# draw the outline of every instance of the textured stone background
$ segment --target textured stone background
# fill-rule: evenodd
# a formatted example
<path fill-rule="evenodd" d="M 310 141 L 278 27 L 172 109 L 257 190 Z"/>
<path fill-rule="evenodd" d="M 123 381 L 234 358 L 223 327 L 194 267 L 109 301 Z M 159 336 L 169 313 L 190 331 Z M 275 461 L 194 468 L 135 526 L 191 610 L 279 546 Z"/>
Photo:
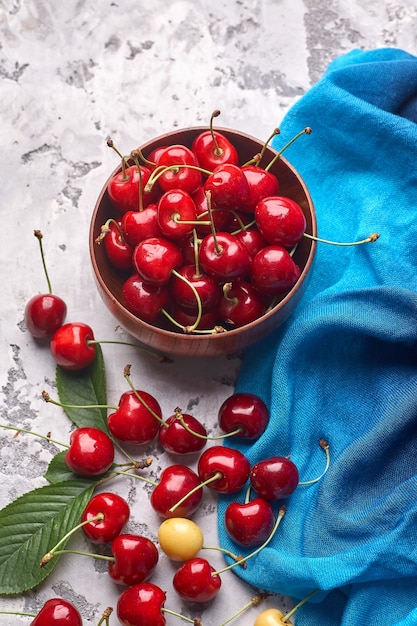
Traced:
<path fill-rule="evenodd" d="M 39 399 L 43 388 L 55 395 L 54 368 L 47 346 L 35 344 L 22 325 L 24 305 L 32 295 L 46 288 L 33 229 L 43 230 L 46 259 L 54 289 L 68 302 L 68 319 L 90 323 L 99 339 L 127 338 L 100 302 L 89 265 L 87 238 L 92 206 L 104 181 L 116 165 L 115 154 L 105 146 L 109 134 L 123 153 L 152 137 L 174 128 L 208 123 L 212 109 L 221 108 L 220 125 L 233 127 L 265 139 L 291 105 L 315 83 L 333 58 L 355 48 L 398 47 L 417 54 L 417 10 L 414 2 L 383 0 L 231 0 L 215 2 L 204 0 L 102 1 L 0 0 L 0 95 L 1 144 L 0 153 L 2 228 L 0 250 L 2 293 L 0 300 L 0 421 L 40 432 L 52 431 L 55 439 L 67 440 L 71 426 L 61 411 Z M 222 400 L 232 393 L 240 362 L 238 357 L 192 362 L 179 358 L 168 370 L 128 348 L 104 347 L 111 403 L 124 391 L 123 366 L 131 361 L 133 378 L 159 399 L 166 414 L 179 405 L 215 428 L 216 412 Z M 114 605 L 119 591 L 109 581 L 101 563 L 70 556 L 61 563 L 44 586 L 22 598 L 0 598 L 0 609 L 36 611 L 49 596 L 61 595 L 74 601 L 81 609 L 85 624 L 96 625 L 105 606 Z M 0 431 L 0 506 L 44 482 L 42 476 L 55 448 L 26 435 L 13 440 L 8 431 Z M 224 580 L 222 592 L 213 604 L 201 609 L 205 624 L 219 624 L 247 601 L 254 592 L 232 574 Z M 156 536 L 157 521 L 146 507 L 147 492 L 126 481 L 119 486 L 134 508 L 130 529 Z M 204 527 L 208 543 L 216 543 L 215 499 L 209 496 L 198 517 Z M 153 579 L 168 590 L 167 606 L 193 616 L 194 611 L 178 602 L 170 586 L 168 565 Z M 170 460 L 155 449 L 156 461 L 151 471 L 156 475 Z M 0 624 L 28 624 L 28 618 L 0 617 Z M 254 610 L 237 621 L 243 626 L 253 624 Z M 266 605 L 280 605 L 282 598 L 270 598 Z"/>

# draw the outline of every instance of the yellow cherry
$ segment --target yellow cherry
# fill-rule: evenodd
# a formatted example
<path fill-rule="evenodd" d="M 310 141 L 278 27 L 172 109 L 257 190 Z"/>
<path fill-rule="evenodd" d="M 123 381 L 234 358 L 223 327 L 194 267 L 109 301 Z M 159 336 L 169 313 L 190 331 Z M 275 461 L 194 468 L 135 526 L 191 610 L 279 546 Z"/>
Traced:
<path fill-rule="evenodd" d="M 175 561 L 185 561 L 194 557 L 202 549 L 204 539 L 203 534 L 199 526 L 194 522 L 186 518 L 174 517 L 164 520 L 160 526 L 158 532 L 158 540 L 161 548 L 168 557 Z"/>
<path fill-rule="evenodd" d="M 271 608 L 265 610 L 259 614 L 254 623 L 254 626 L 281 626 L 292 625 L 292 622 L 288 621 L 283 622 L 284 615 L 281 611 L 275 608 Z"/>

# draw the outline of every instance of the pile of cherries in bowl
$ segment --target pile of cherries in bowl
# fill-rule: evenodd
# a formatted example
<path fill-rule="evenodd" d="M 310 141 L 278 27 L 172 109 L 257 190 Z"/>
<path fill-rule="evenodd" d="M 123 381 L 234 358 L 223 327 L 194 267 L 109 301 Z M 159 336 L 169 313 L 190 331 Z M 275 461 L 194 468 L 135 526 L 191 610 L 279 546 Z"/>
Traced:
<path fill-rule="evenodd" d="M 109 139 L 108 144 L 119 156 L 120 164 L 103 186 L 93 213 L 90 229 L 90 253 L 95 277 L 103 300 L 124 328 L 135 337 L 149 346 L 172 354 L 213 355 L 232 353 L 249 345 L 268 334 L 288 317 L 303 293 L 315 252 L 315 241 L 304 234 L 316 235 L 316 222 L 313 204 L 303 180 L 285 158 L 261 141 L 237 131 L 222 128 L 215 130 L 211 127 L 197 127 L 174 131 L 157 138 L 123 156 Z M 311 129 L 304 129 L 300 134 L 308 134 Z"/>

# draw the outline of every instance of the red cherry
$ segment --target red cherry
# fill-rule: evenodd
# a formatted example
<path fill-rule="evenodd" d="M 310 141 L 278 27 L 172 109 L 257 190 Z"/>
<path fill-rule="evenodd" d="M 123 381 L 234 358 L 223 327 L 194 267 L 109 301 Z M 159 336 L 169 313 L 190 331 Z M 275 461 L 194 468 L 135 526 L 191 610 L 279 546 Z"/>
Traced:
<path fill-rule="evenodd" d="M 224 400 L 219 409 L 218 414 L 218 422 L 220 427 L 224 432 L 229 433 L 241 429 L 237 436 L 246 439 L 253 440 L 259 438 L 266 429 L 269 421 L 269 411 L 266 405 L 261 398 L 254 394 L 242 392 L 236 392 Z"/>
<path fill-rule="evenodd" d="M 185 328 L 194 327 L 196 319 L 196 313 L 184 310 L 175 303 L 170 307 L 170 314 L 177 324 L 181 325 Z M 203 313 L 198 324 L 195 328 L 197 330 L 208 330 L 212 329 L 216 326 L 218 321 L 216 309 L 212 309 Z M 177 325 L 174 329 L 178 330 Z"/>
<path fill-rule="evenodd" d="M 59 297 L 53 294 L 38 294 L 31 298 L 26 305 L 24 315 L 24 321 L 26 327 L 33 337 L 40 339 L 50 337 L 64 322 L 67 312 L 67 307 L 65 302 Z"/>
<path fill-rule="evenodd" d="M 106 233 L 103 243 L 108 260 L 115 267 L 123 271 L 127 271 L 132 269 L 132 258 L 133 250 L 129 244 L 126 241 L 121 231 L 121 221 L 118 221 L 116 226 L 112 221 L 109 226 L 109 232 Z"/>
<path fill-rule="evenodd" d="M 267 500 L 274 501 L 287 497 L 293 493 L 297 486 L 299 481 L 299 475 L 297 467 L 289 458 L 280 456 L 274 456 L 267 459 L 264 459 L 255 464 L 250 471 L 250 483 L 252 488 L 261 496 Z"/>
<path fill-rule="evenodd" d="M 275 522 L 274 512 L 270 504 L 264 498 L 256 498 L 249 502 L 243 503 L 234 502 L 228 505 L 225 514 L 225 527 L 228 534 L 237 544 L 247 547 L 252 547 L 263 544 L 269 537 L 273 529 Z"/>
<path fill-rule="evenodd" d="M 176 413 L 169 417 L 159 428 L 158 437 L 160 445 L 168 452 L 172 454 L 189 454 L 201 451 L 207 441 L 207 431 L 200 421 L 191 415 L 177 410 Z M 186 424 L 184 425 L 193 432 L 186 429 L 180 419 Z M 192 434 L 197 432 L 197 435 Z"/>
<path fill-rule="evenodd" d="M 157 216 L 157 204 L 150 204 L 141 211 L 129 211 L 124 214 L 122 218 L 122 226 L 121 226 L 124 238 L 131 248 L 133 248 L 141 241 L 148 238 L 160 236 L 162 234 L 159 227 Z"/>
<path fill-rule="evenodd" d="M 112 465 L 114 458 L 114 447 L 112 442 L 108 435 L 103 431 L 96 428 L 88 427 L 81 427 L 71 433 L 70 442 L 70 446 L 65 455 L 65 463 L 70 470 L 79 475 L 89 477 L 104 474 Z"/>
<path fill-rule="evenodd" d="M 197 273 L 195 265 L 185 265 L 177 270 L 178 275 L 173 275 L 170 285 L 171 294 L 174 302 L 183 309 L 195 313 L 198 311 L 198 305 L 195 294 L 190 285 L 191 283 L 197 292 L 200 298 L 202 309 L 205 312 L 214 309 L 218 304 L 220 300 L 221 292 L 218 282 L 213 278 L 202 273 Z M 186 280 L 181 280 L 181 276 Z"/>
<path fill-rule="evenodd" d="M 94 335 L 91 327 L 83 323 L 70 322 L 57 329 L 51 339 L 50 345 L 51 353 L 58 365 L 69 370 L 79 370 L 84 368 L 92 363 L 96 355 L 96 347 L 94 343 Z"/>
<path fill-rule="evenodd" d="M 201 484 L 200 478 L 193 470 L 184 465 L 178 465 L 177 464 L 166 467 L 161 474 L 160 482 L 153 490 L 150 497 L 150 501 L 153 508 L 159 515 L 166 518 L 175 517 L 189 517 L 196 511 L 200 504 L 202 497 L 202 489 L 197 489 L 194 493 L 190 494 L 182 504 L 172 512 L 169 509 L 175 505 L 182 497 L 187 495 Z"/>
<path fill-rule="evenodd" d="M 207 602 L 213 599 L 219 591 L 221 586 L 221 579 L 219 575 L 214 572 L 216 571 L 205 558 L 195 557 L 183 563 L 176 572 L 173 578 L 173 584 L 174 588 L 178 594 L 183 600 L 191 602 Z"/>
<path fill-rule="evenodd" d="M 111 548 L 115 560 L 109 562 L 108 571 L 111 578 L 117 583 L 129 586 L 144 582 L 149 579 L 156 567 L 159 559 L 159 553 L 155 544 L 149 539 L 143 536 L 127 533 L 120 535 L 113 540 Z"/>
<path fill-rule="evenodd" d="M 294 286 L 300 276 L 300 269 L 286 249 L 281 246 L 275 245 L 269 245 L 260 250 L 252 260 L 250 279 L 253 286 L 260 294 L 267 295 L 276 295 L 286 292 Z"/>
<path fill-rule="evenodd" d="M 257 252 L 267 245 L 267 243 L 265 239 L 256 226 L 251 227 L 242 229 L 235 233 L 236 237 L 244 244 L 248 251 L 251 257 L 254 257 Z"/>
<path fill-rule="evenodd" d="M 245 176 L 249 186 L 249 195 L 245 206 L 240 209 L 253 213 L 254 210 L 259 201 L 269 196 L 277 196 L 279 189 L 279 184 L 278 180 L 274 174 L 258 166 L 252 165 L 242 166 L 242 171 Z"/>
<path fill-rule="evenodd" d="M 265 307 L 262 299 L 249 282 L 243 281 L 238 281 L 224 285 L 224 292 L 218 308 L 218 317 L 225 323 L 234 327 L 240 327 L 252 322 L 263 315 Z"/>
<path fill-rule="evenodd" d="M 162 612 L 166 598 L 166 594 L 161 588 L 154 584 L 149 582 L 142 583 L 133 585 L 124 590 L 119 597 L 117 604 L 117 615 L 120 622 L 126 626 L 165 626 L 166 622 L 165 618 Z"/>
<path fill-rule="evenodd" d="M 236 149 L 222 132 L 208 130 L 201 133 L 194 139 L 191 148 L 196 156 L 201 167 L 207 170 L 211 171 L 220 165 L 227 163 L 238 164 L 238 154 Z"/>
<path fill-rule="evenodd" d="M 148 283 L 160 286 L 167 284 L 171 278 L 172 270 L 181 266 L 182 262 L 182 256 L 178 247 L 171 241 L 164 237 L 154 237 L 141 241 L 136 247 L 133 254 L 133 260 L 134 266 L 138 274 Z"/>
<path fill-rule="evenodd" d="M 261 233 L 269 244 L 276 244 L 285 247 L 291 247 L 297 244 L 303 236 L 306 226 L 306 218 L 299 204 L 290 198 L 281 196 L 272 196 L 262 199 L 256 206 L 254 214 L 257 225 Z"/>
<path fill-rule="evenodd" d="M 110 180 L 107 188 L 108 194 L 112 203 L 119 212 L 123 214 L 127 211 L 133 211 L 138 210 L 139 206 L 140 179 L 138 169 L 135 164 L 126 168 L 124 173 L 121 171 L 113 176 Z M 151 172 L 149 168 L 141 165 L 142 185 L 142 196 L 143 208 L 154 201 L 154 193 L 144 191 L 145 186 L 150 176 Z"/>
<path fill-rule="evenodd" d="M 200 186 L 192 196 L 196 208 L 197 220 L 197 224 L 194 226 L 199 237 L 202 237 L 212 232 L 212 226 L 206 222 L 213 222 L 214 230 L 217 232 L 227 230 L 233 216 L 233 214 L 228 210 L 213 208 L 210 214 L 209 212 L 206 193 L 203 186 Z"/>
<path fill-rule="evenodd" d="M 162 417 L 162 410 L 157 400 L 150 394 L 141 390 L 131 390 L 122 394 L 119 403 L 119 408 L 114 412 L 109 415 L 107 421 L 109 430 L 115 438 L 125 443 L 139 445 L 151 442 L 157 435 Z"/>
<path fill-rule="evenodd" d="M 67 601 L 60 598 L 52 598 L 47 600 L 35 618 L 31 621 L 30 626 L 82 626 L 82 619 L 80 613 L 74 605 Z"/>
<path fill-rule="evenodd" d="M 108 492 L 103 492 L 93 496 L 83 511 L 81 518 L 81 522 L 92 521 L 82 526 L 82 530 L 86 537 L 94 544 L 100 544 L 109 543 L 115 539 L 121 532 L 128 520 L 130 515 L 130 508 L 126 500 L 116 493 Z M 99 514 L 104 514 L 103 520 L 93 519 Z"/>
<path fill-rule="evenodd" d="M 181 189 L 191 194 L 201 185 L 202 176 L 197 159 L 192 151 L 184 145 L 178 144 L 174 144 L 164 149 L 159 155 L 156 164 L 158 168 L 174 166 L 173 168 L 161 174 L 158 178 L 159 186 L 165 191 L 173 189 Z M 184 166 L 193 166 L 191 167 L 182 167 L 174 168 L 175 165 Z"/>
<path fill-rule="evenodd" d="M 204 185 L 205 192 L 210 191 L 212 206 L 214 207 L 237 210 L 246 205 L 249 197 L 249 186 L 245 176 L 242 170 L 239 166 L 231 164 L 225 164 L 218 167 L 214 171 L 207 179 Z"/>
<path fill-rule="evenodd" d="M 242 488 L 246 482 L 249 476 L 250 466 L 249 461 L 243 453 L 238 450 L 217 444 L 206 449 L 201 455 L 198 462 L 198 474 L 202 483 L 209 481 L 206 485 L 217 492 L 226 493 L 232 493 Z M 218 474 L 218 479 L 213 480 Z"/>
<path fill-rule="evenodd" d="M 142 277 L 135 273 L 130 276 L 124 283 L 122 287 L 122 295 L 123 303 L 129 311 L 144 321 L 152 324 L 156 321 L 160 311 L 168 306 L 170 301 L 170 295 L 167 287 L 146 283 Z"/>
<path fill-rule="evenodd" d="M 181 189 L 173 189 L 164 193 L 159 200 L 157 207 L 157 215 L 159 227 L 163 236 L 173 239 L 179 239 L 191 233 L 197 219 L 196 208 L 192 198 L 187 192 Z"/>
<path fill-rule="evenodd" d="M 201 268 L 205 273 L 219 281 L 223 282 L 246 277 L 249 272 L 251 264 L 251 260 L 248 252 L 244 245 L 233 234 L 226 232 L 220 232 L 215 235 L 211 234 L 206 236 L 202 241 L 199 248 L 199 257 Z"/>

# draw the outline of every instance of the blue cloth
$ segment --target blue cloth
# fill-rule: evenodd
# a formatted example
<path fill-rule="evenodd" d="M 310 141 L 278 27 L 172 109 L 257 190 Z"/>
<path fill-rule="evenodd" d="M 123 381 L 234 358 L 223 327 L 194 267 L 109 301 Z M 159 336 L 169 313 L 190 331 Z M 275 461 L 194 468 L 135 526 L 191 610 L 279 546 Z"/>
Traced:
<path fill-rule="evenodd" d="M 264 435 L 256 442 L 234 444 L 246 453 L 252 463 L 275 454 L 289 455 L 299 468 L 300 480 L 311 479 L 323 470 L 325 457 L 317 442 L 323 437 L 330 443 L 331 463 L 327 473 L 316 485 L 299 486 L 287 501 L 287 512 L 272 542 L 245 569 L 235 568 L 237 574 L 257 587 L 290 595 L 296 602 L 316 588 L 323 590 L 297 612 L 297 626 L 409 626 L 417 624 L 417 129 L 417 58 L 402 50 L 386 48 L 369 51 L 355 50 L 333 61 L 320 81 L 293 106 L 281 124 L 281 134 L 273 140 L 277 149 L 305 126 L 312 126 L 312 135 L 301 137 L 284 155 L 299 170 L 311 192 L 317 215 L 319 236 L 337 241 L 353 241 L 379 231 L 379 241 L 356 247 L 337 247 L 318 242 L 314 269 L 306 292 L 290 319 L 270 337 L 246 351 L 236 389 L 258 393 L 270 407 L 271 421 Z M 226 504 L 236 499 L 236 495 L 219 498 L 219 535 L 222 546 L 237 549 L 225 533 L 223 519 Z"/>

